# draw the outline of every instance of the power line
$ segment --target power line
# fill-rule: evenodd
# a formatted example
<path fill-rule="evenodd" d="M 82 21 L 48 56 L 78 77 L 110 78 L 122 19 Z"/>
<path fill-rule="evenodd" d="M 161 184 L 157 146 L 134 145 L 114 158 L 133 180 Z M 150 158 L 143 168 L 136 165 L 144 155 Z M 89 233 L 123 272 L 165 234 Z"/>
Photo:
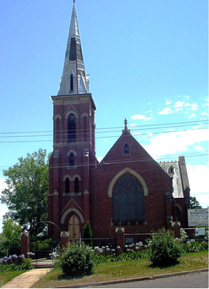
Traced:
<path fill-rule="evenodd" d="M 208 127 L 205 127 L 201 128 L 197 128 L 178 130 L 167 131 L 149 132 L 151 131 L 144 133 L 139 132 L 137 133 L 141 136 L 145 135 L 168 134 L 179 132 L 194 131 L 204 130 L 208 130 L 209 129 Z M 54 140 L 50 139 L 42 139 L 38 140 L 16 140 L 10 141 L 8 140 L 4 141 L 0 141 L 0 143 L 21 143 L 40 142 L 51 142 Z M 26 136 L 0 136 L 0 138 L 4 139 L 11 138 L 28 138 L 41 137 L 39 138 L 45 137 L 49 137 L 53 135 L 28 135 Z M 116 138 L 119 136 L 117 135 L 111 135 L 107 136 L 98 136 L 94 137 L 97 139 L 108 138 Z M 64 136 L 67 138 L 62 138 L 62 142 L 67 142 L 68 140 L 67 136 Z M 136 134 L 138 130 L 132 130 L 134 131 L 133 135 L 137 135 Z M 77 138 L 79 139 L 79 133 L 76 133 Z M 59 132 L 58 137 L 62 135 L 64 134 L 60 133 Z M 88 142 L 91 139 L 87 139 Z M 113 132 L 109 132 L 111 133 L 115 132 L 114 130 Z"/>

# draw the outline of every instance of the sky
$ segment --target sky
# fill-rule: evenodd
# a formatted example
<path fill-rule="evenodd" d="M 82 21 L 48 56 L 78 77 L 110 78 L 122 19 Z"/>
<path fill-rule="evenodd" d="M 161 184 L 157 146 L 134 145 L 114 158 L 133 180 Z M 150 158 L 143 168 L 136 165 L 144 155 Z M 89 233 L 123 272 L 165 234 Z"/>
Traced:
<path fill-rule="evenodd" d="M 208 125 L 208 0 L 183 0 L 108 0 L 104 1 L 92 0 L 75 0 L 86 72 L 90 75 L 90 90 L 96 105 L 96 152 L 98 160 L 102 159 L 120 135 L 126 117 L 130 131 L 136 139 L 156 161 L 170 161 L 178 160 L 178 156 L 185 156 L 191 192 L 191 196 L 195 196 L 203 207 L 209 206 L 209 191 L 208 178 L 209 174 L 208 147 L 209 136 Z M 52 103 L 50 96 L 57 95 L 62 72 L 72 9 L 72 0 L 30 0 L 0 0 L 0 7 L 0 67 L 1 111 L 0 134 L 0 191 L 5 188 L 3 171 L 17 163 L 19 158 L 42 148 L 52 153 Z M 8 210 L 5 205 L 0 204 L 0 233 L 3 214 Z"/>

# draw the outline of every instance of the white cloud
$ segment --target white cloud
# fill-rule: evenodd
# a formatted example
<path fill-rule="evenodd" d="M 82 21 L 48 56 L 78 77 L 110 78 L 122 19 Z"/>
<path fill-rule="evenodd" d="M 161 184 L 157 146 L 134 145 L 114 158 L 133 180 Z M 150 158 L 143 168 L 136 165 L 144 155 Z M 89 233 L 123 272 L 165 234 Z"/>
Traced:
<path fill-rule="evenodd" d="M 209 206 L 209 186 L 208 181 L 209 171 L 209 167 L 205 165 L 187 165 L 187 170 L 190 186 L 191 192 L 190 190 L 190 195 L 197 198 L 197 199 L 203 207 L 205 207 Z"/>
<path fill-rule="evenodd" d="M 137 114 L 139 115 L 135 115 L 131 116 L 131 119 L 138 120 L 150 120 L 153 118 L 151 117 L 146 117 L 145 115 Z"/>
<path fill-rule="evenodd" d="M 181 154 L 187 151 L 188 151 L 188 147 L 192 145 L 196 145 L 196 146 L 201 142 L 208 141 L 209 139 L 208 129 L 197 129 L 197 130 L 183 131 L 166 133 L 157 135 L 152 137 L 150 140 L 150 144 L 145 146 L 145 148 L 154 158 L 158 158 L 169 154 L 173 155 L 179 153 Z"/>
<path fill-rule="evenodd" d="M 174 104 L 174 108 L 183 108 L 183 107 L 185 103 L 184 101 L 178 101 Z"/>
<path fill-rule="evenodd" d="M 173 113 L 173 111 L 169 108 L 168 107 L 164 108 L 161 112 L 157 113 L 160 115 L 164 115 Z"/>

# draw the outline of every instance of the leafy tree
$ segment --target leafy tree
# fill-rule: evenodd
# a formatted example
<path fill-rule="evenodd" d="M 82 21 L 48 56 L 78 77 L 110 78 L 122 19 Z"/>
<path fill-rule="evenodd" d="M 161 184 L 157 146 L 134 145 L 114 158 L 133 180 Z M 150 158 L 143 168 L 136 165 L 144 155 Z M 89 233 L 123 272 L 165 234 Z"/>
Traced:
<path fill-rule="evenodd" d="M 10 219 L 11 220 L 8 220 L 4 219 L 3 224 L 3 229 L 1 234 L 0 235 L 0 253 L 3 255 L 9 255 L 15 253 L 20 250 L 20 237 L 22 229 L 21 230 L 21 225 L 16 225 L 14 221 Z M 12 248 L 15 247 L 17 248 Z"/>
<path fill-rule="evenodd" d="M 84 226 L 83 231 L 83 238 L 85 239 L 89 239 L 89 242 L 92 246 L 92 237 L 93 235 L 90 224 L 90 221 L 87 221 L 87 224 Z"/>
<path fill-rule="evenodd" d="M 196 197 L 190 197 L 190 208 L 192 209 L 196 209 L 194 208 L 199 209 L 203 208 L 202 207 L 199 202 L 200 201 L 197 201 Z"/>
<path fill-rule="evenodd" d="M 47 196 L 49 179 L 48 178 L 48 160 L 46 156 L 46 150 L 39 149 L 39 151 L 31 154 L 27 154 L 26 158 L 22 157 L 18 159 L 18 163 L 3 172 L 6 179 L 7 188 L 2 191 L 0 199 L 2 203 L 6 204 L 8 208 L 9 212 L 5 216 L 15 221 L 22 226 L 23 230 L 26 230 L 32 233 L 37 230 L 38 226 L 43 228 L 44 225 L 39 222 L 47 220 Z"/>

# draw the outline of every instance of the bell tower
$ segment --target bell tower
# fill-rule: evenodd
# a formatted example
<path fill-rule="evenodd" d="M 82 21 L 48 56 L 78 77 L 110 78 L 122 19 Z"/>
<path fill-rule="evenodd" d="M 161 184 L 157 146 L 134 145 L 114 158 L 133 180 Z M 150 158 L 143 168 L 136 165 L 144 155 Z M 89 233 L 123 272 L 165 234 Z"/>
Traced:
<path fill-rule="evenodd" d="M 70 235 L 70 239 L 79 239 L 83 226 L 89 219 L 90 169 L 96 165 L 95 148 L 95 123 L 94 116 L 96 108 L 91 93 L 89 93 L 89 77 L 85 71 L 81 42 L 75 5 L 75 0 L 74 0 L 64 62 L 63 72 L 60 83 L 60 88 L 56 96 L 51 96 L 53 104 L 53 152 L 50 158 L 49 165 L 49 183 L 48 206 L 49 234 L 59 237 L 59 231 L 68 231 Z"/>

